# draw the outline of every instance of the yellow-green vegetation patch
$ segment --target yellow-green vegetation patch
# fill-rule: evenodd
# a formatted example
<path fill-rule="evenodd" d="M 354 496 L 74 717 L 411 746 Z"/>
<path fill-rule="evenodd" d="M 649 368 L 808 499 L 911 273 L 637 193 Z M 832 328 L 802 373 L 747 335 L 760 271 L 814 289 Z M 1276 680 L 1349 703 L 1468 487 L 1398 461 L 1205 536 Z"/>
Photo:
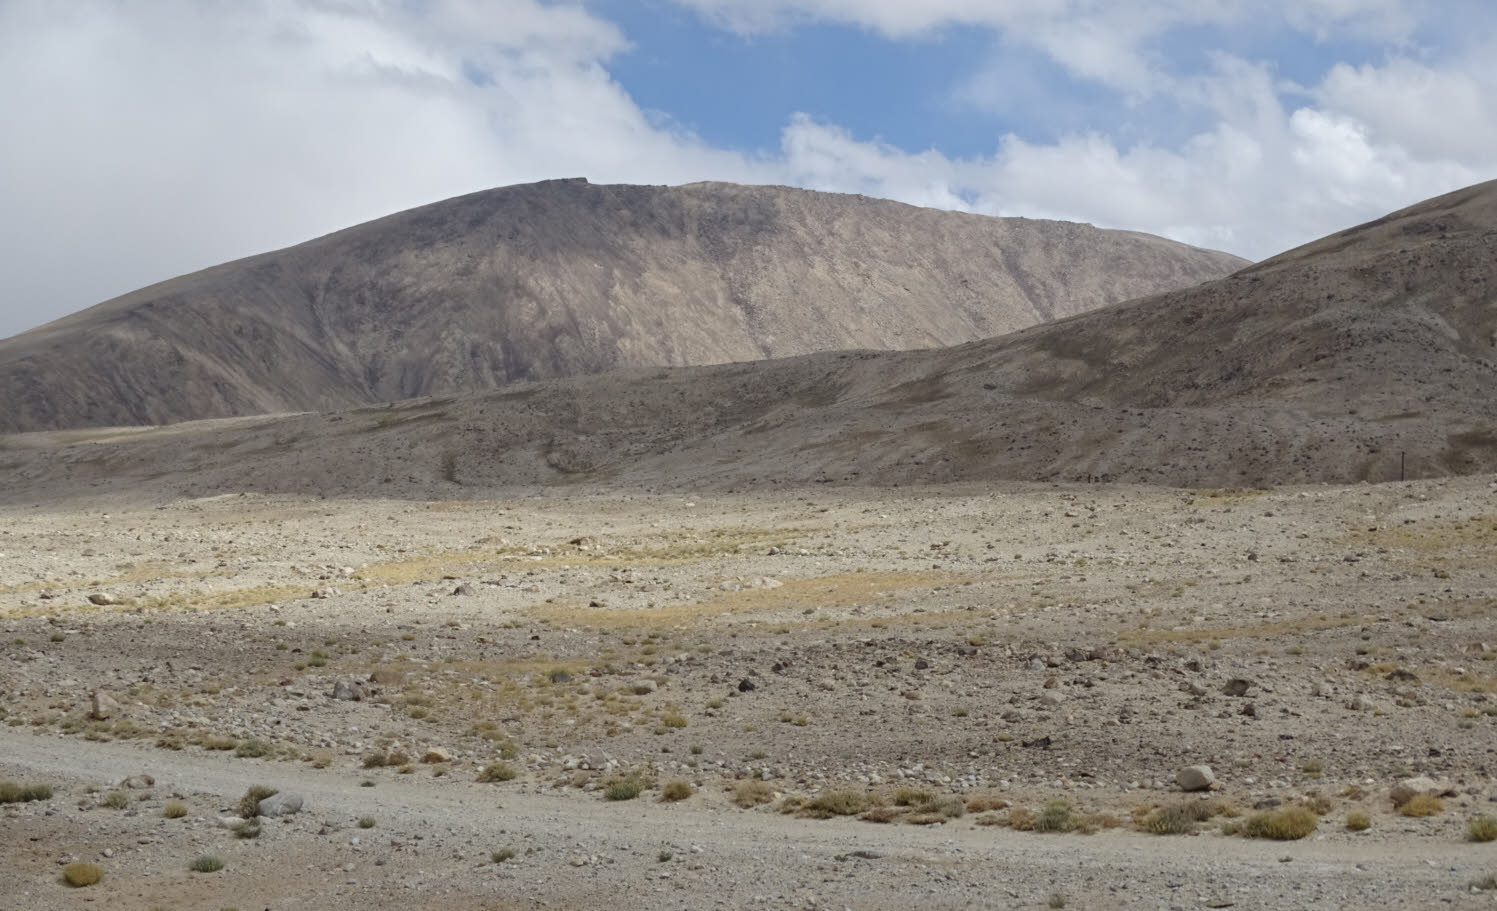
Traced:
<path fill-rule="evenodd" d="M 1266 622 L 1259 624 L 1222 627 L 1204 626 L 1183 630 L 1134 630 L 1121 633 L 1118 638 L 1121 645 L 1142 646 L 1165 643 L 1200 643 L 1228 639 L 1278 638 L 1366 624 L 1366 618 L 1358 616 L 1337 618 L 1309 617 Z"/>
<path fill-rule="evenodd" d="M 1357 529 L 1348 535 L 1348 542 L 1359 549 L 1385 548 L 1439 561 L 1443 568 L 1486 568 L 1497 558 L 1497 514 L 1488 513 L 1466 519 L 1419 521 L 1413 523 Z"/>
<path fill-rule="evenodd" d="M 228 610 L 308 597 L 311 591 L 310 586 L 264 585 L 235 589 L 181 592 L 147 598 L 133 603 L 134 608 L 169 611 L 173 610 L 192 611 Z"/>

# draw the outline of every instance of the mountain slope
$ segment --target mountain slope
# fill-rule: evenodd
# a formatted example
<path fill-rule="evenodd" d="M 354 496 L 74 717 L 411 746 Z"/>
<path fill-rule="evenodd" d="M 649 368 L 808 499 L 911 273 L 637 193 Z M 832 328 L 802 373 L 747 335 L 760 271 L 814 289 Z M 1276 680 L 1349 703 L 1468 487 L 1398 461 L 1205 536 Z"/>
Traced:
<path fill-rule="evenodd" d="M 133 431 L 0 437 L 0 468 L 18 480 L 11 497 L 38 499 L 112 487 L 139 495 L 189 496 L 239 490 L 466 499 L 490 490 L 553 487 L 760 489 L 768 485 L 1110 480 L 1202 487 L 1369 481 L 1497 472 L 1497 188 L 1497 181 L 1453 193 L 1281 255 L 1226 279 L 1042 325 L 999 338 L 938 350 L 824 353 L 785 360 L 672 370 L 637 370 L 513 386 L 479 396 L 418 400 L 343 413 L 266 417 Z"/>
<path fill-rule="evenodd" d="M 148 287 L 0 343 L 0 431 L 153 423 L 258 413 L 343 408 L 416 396 L 480 391 L 516 381 L 598 373 L 620 367 L 734 362 L 849 348 L 902 349 L 947 345 L 1000 334 L 1148 293 L 1194 285 L 1239 269 L 1246 261 L 1145 235 L 1061 222 L 993 218 L 922 209 L 882 200 L 772 187 L 700 184 L 677 188 L 593 185 L 570 179 L 496 189 L 410 210 L 284 250 L 241 260 Z"/>

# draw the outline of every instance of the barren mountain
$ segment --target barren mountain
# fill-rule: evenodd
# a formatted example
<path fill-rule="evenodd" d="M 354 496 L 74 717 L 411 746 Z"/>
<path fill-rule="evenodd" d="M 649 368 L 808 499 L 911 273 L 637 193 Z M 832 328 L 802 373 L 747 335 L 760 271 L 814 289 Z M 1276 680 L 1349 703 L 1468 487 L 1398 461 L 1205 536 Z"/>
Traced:
<path fill-rule="evenodd" d="M 2 443 L 0 466 L 39 483 L 27 496 L 93 483 L 161 481 L 167 494 L 241 490 L 466 498 L 484 489 L 566 484 L 727 489 L 814 482 L 874 484 L 1012 480 L 1117 480 L 1201 487 L 1395 479 L 1497 471 L 1497 182 L 1453 193 L 1298 249 L 1216 282 L 1043 325 L 1000 338 L 940 350 L 826 353 L 779 361 L 669 370 L 642 370 L 521 385 L 475 397 L 419 400 L 341 414 L 270 417 L 138 431 L 11 436 Z"/>
<path fill-rule="evenodd" d="M 774 187 L 699 184 L 677 188 L 591 185 L 584 180 L 562 180 L 486 191 L 414 209 L 299 245 L 156 284 L 0 343 L 0 431 L 156 423 L 259 413 L 345 408 L 424 395 L 485 391 L 514 381 L 591 374 L 622 367 L 726 363 L 851 348 L 907 349 L 954 344 L 1008 332 L 1141 295 L 1194 285 L 1240 268 L 1246 261 L 1145 235 L 1061 222 L 993 218 L 923 209 L 887 201 Z"/>

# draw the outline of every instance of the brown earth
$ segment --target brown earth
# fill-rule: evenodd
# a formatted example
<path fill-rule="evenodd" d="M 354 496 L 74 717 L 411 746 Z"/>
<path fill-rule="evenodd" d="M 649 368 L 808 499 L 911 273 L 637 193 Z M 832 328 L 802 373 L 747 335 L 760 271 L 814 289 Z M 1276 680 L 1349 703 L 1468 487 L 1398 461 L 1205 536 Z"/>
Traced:
<path fill-rule="evenodd" d="M 598 186 L 574 179 L 495 189 L 403 212 L 291 248 L 230 263 L 142 289 L 0 343 L 0 432 L 108 425 L 154 424 L 246 414 L 345 408 L 417 396 L 476 392 L 519 380 L 594 374 L 614 368 L 722 363 L 853 348 L 904 349 L 946 345 L 992 336 L 1150 293 L 1194 285 L 1246 266 L 1245 260 L 1144 235 L 1061 222 L 995 218 L 923 209 L 888 201 L 775 187 L 699 184 L 682 187 Z"/>

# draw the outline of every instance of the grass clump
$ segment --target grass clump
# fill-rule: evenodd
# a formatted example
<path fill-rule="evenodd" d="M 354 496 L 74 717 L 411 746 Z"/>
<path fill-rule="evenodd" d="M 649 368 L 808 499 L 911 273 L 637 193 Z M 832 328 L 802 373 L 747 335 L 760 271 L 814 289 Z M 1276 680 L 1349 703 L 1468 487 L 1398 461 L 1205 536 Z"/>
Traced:
<path fill-rule="evenodd" d="M 400 751 L 387 752 L 377 751 L 364 757 L 362 764 L 365 769 L 403 766 L 408 764 L 412 761 L 408 755 Z"/>
<path fill-rule="evenodd" d="M 1360 811 L 1351 811 L 1347 813 L 1346 822 L 1346 827 L 1349 831 L 1360 832 L 1370 828 L 1371 824 L 1370 816 L 1366 812 Z"/>
<path fill-rule="evenodd" d="M 935 798 L 931 792 L 906 786 L 895 791 L 892 799 L 895 806 L 906 807 L 918 806 L 930 803 Z"/>
<path fill-rule="evenodd" d="M 490 856 L 493 863 L 498 864 L 503 863 L 512 859 L 516 856 L 516 852 L 512 849 L 506 848 L 491 852 Z"/>
<path fill-rule="evenodd" d="M 162 811 L 162 817 L 170 819 L 175 819 L 187 816 L 189 812 L 189 807 L 184 801 L 173 799 L 166 802 Z"/>
<path fill-rule="evenodd" d="M 104 875 L 104 869 L 97 864 L 86 862 L 75 862 L 65 865 L 62 869 L 62 877 L 64 882 L 71 887 L 79 888 L 93 885 L 101 881 Z"/>
<path fill-rule="evenodd" d="M 1158 809 L 1147 817 L 1143 825 L 1146 830 L 1157 835 L 1182 835 L 1195 834 L 1198 820 L 1191 805 L 1183 804 Z"/>
<path fill-rule="evenodd" d="M 262 758 L 272 753 L 272 747 L 265 741 L 253 738 L 240 742 L 234 749 L 235 756 L 239 758 Z"/>
<path fill-rule="evenodd" d="M 1243 837 L 1276 840 L 1296 840 L 1306 837 L 1316 829 L 1318 822 L 1318 817 L 1313 811 L 1305 807 L 1297 806 L 1259 812 L 1247 818 L 1238 830 Z"/>
<path fill-rule="evenodd" d="M 876 805 L 876 800 L 868 794 L 851 791 L 831 791 L 824 792 L 809 800 L 799 808 L 799 815 L 811 818 L 827 819 L 836 816 L 850 816 L 859 814 Z"/>
<path fill-rule="evenodd" d="M 667 728 L 683 728 L 687 726 L 687 720 L 680 712 L 669 712 L 661 717 L 661 724 Z"/>
<path fill-rule="evenodd" d="M 1482 815 L 1473 818 L 1468 822 L 1466 831 L 1468 840 L 1475 842 L 1488 842 L 1497 841 L 1497 818 L 1487 815 Z"/>
<path fill-rule="evenodd" d="M 774 798 L 774 788 L 766 782 L 756 779 L 738 781 L 733 787 L 732 803 L 746 809 L 772 802 Z"/>
<path fill-rule="evenodd" d="M 683 780 L 678 779 L 669 782 L 662 787 L 661 800 L 671 802 L 683 800 L 693 795 L 693 788 L 689 783 Z"/>
<path fill-rule="evenodd" d="M 224 869 L 225 863 L 223 859 L 215 855 L 201 855 L 193 860 L 189 866 L 190 872 L 203 873 L 212 873 Z"/>
<path fill-rule="evenodd" d="M 645 783 L 641 778 L 635 775 L 626 775 L 613 778 L 605 788 L 603 797 L 610 801 L 625 801 L 637 798 L 644 789 Z"/>
<path fill-rule="evenodd" d="M 1073 831 L 1076 827 L 1070 803 L 1064 800 L 1053 800 L 1046 803 L 1040 814 L 1033 820 L 1032 831 L 1043 833 L 1063 833 Z"/>
<path fill-rule="evenodd" d="M 376 821 L 374 817 L 370 816 L 363 816 L 358 821 L 358 827 L 362 829 L 369 829 L 375 827 Z"/>
<path fill-rule="evenodd" d="M 259 815 L 259 804 L 261 800 L 279 793 L 277 789 L 261 785 L 254 785 L 249 788 L 241 799 L 238 806 L 238 815 L 246 819 L 251 819 Z"/>
<path fill-rule="evenodd" d="M 244 819 L 233 825 L 231 830 L 238 839 L 248 840 L 258 838 L 262 830 L 262 824 L 258 817 Z"/>
<path fill-rule="evenodd" d="M 494 762 L 484 767 L 475 780 L 480 783 L 506 782 L 515 779 L 518 773 L 512 766 L 505 762 Z"/>
<path fill-rule="evenodd" d="M 128 806 L 129 802 L 128 796 L 121 791 L 113 791 L 106 795 L 101 801 L 101 805 L 108 808 L 119 810 L 123 810 Z"/>
<path fill-rule="evenodd" d="M 1416 794 L 1397 808 L 1399 812 L 1406 817 L 1422 818 L 1437 815 L 1444 810 L 1443 802 L 1440 798 L 1427 794 Z"/>
<path fill-rule="evenodd" d="M 53 790 L 50 785 L 42 784 L 18 784 L 14 782 L 6 781 L 0 783 L 0 804 L 21 803 L 50 799 L 53 795 Z"/>

